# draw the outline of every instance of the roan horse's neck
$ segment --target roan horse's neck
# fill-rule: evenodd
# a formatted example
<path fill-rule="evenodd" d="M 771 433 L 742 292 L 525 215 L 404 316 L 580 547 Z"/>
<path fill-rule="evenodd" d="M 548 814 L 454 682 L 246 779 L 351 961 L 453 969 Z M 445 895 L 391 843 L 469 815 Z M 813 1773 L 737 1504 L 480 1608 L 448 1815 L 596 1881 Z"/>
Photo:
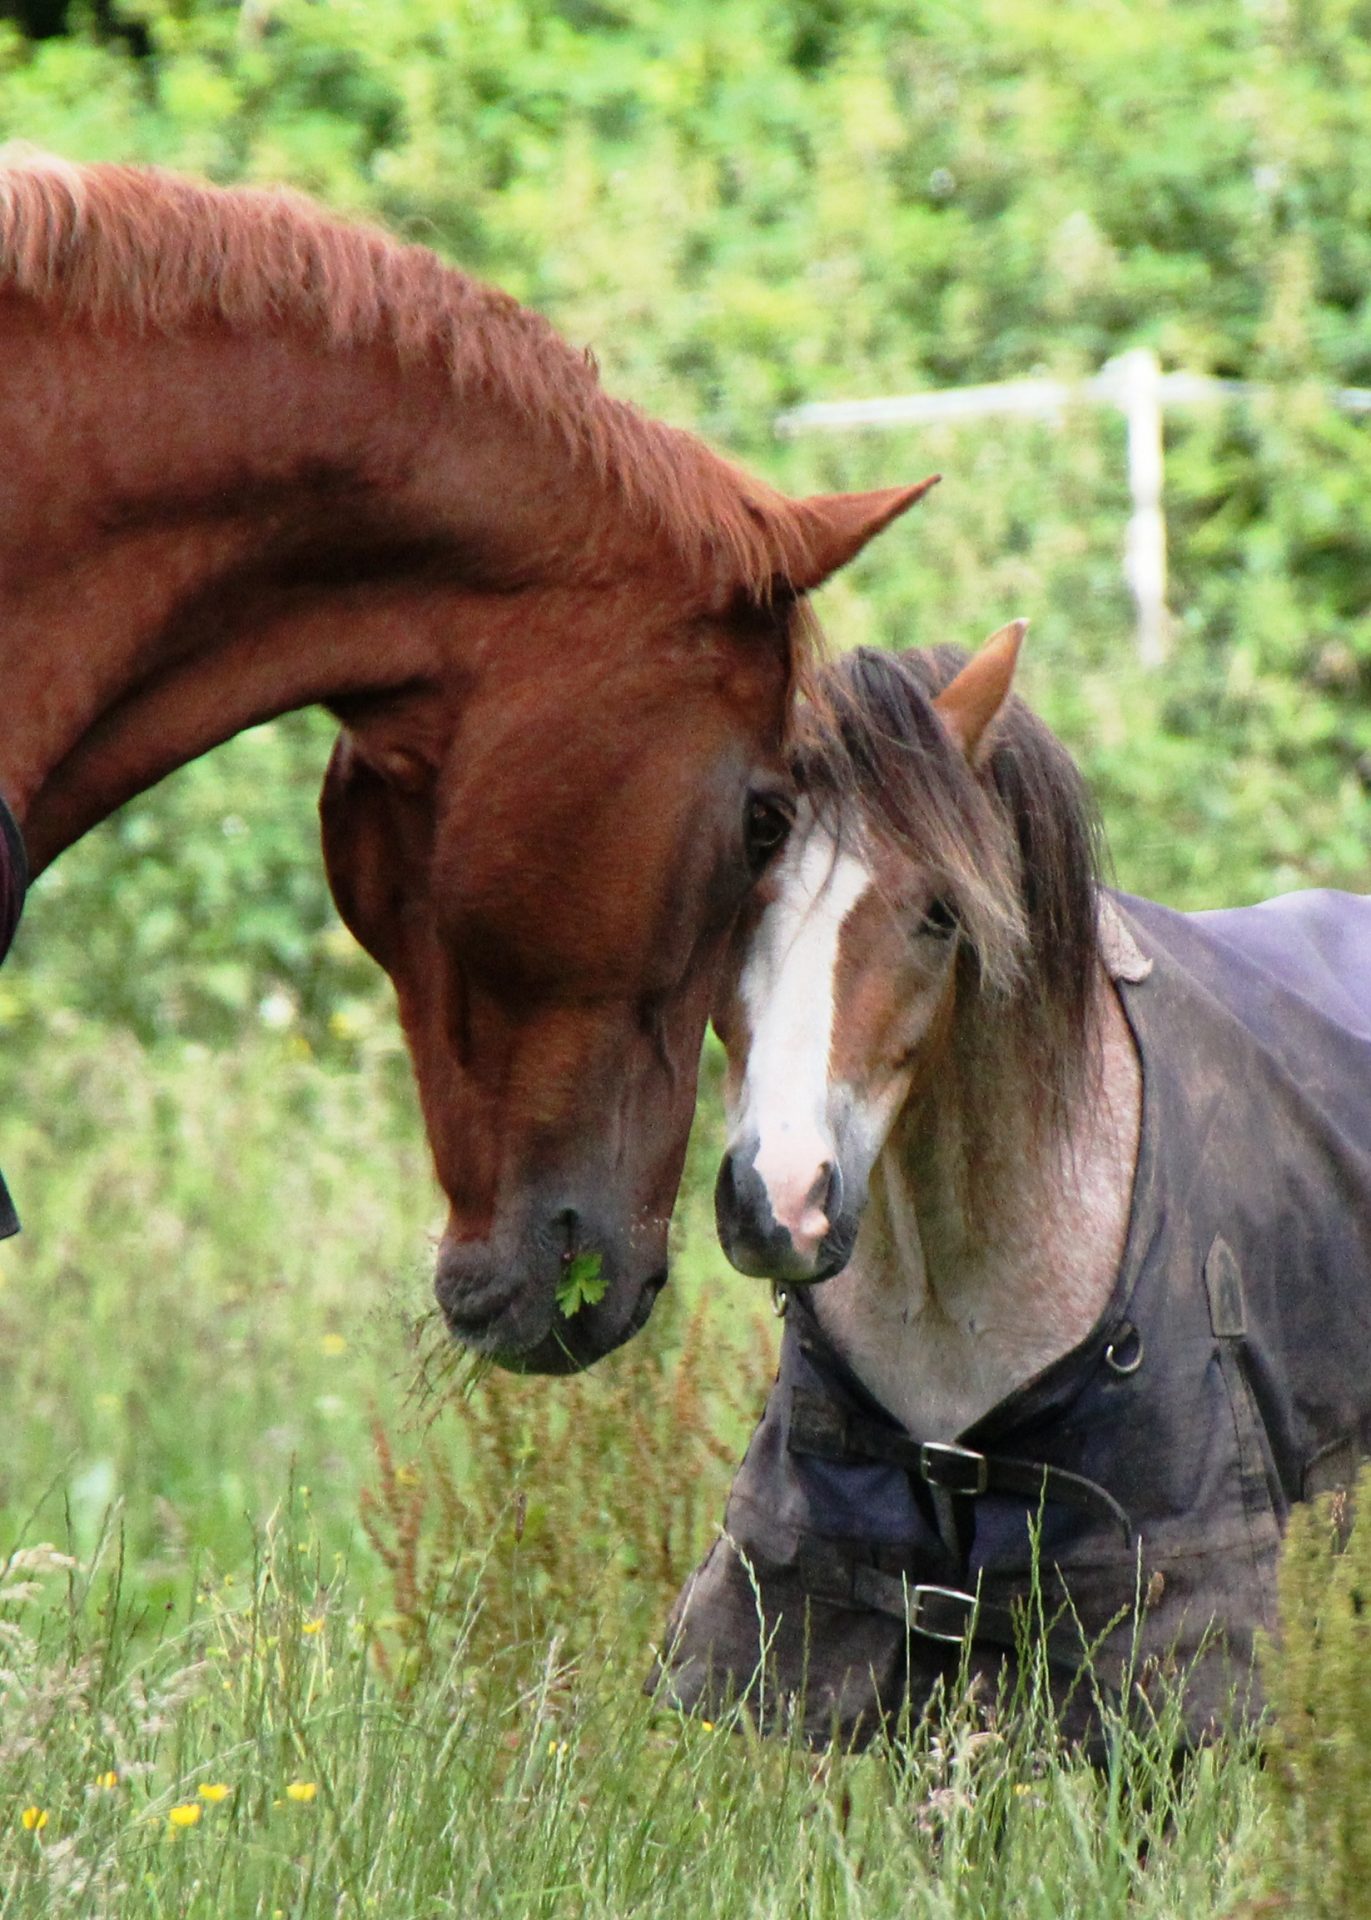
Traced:
<path fill-rule="evenodd" d="M 488 403 L 469 406 L 463 434 L 452 433 L 451 396 L 441 370 L 405 369 L 380 351 L 332 353 L 282 337 L 240 337 L 208 326 L 182 338 L 61 324 L 24 300 L 0 300 L 0 357 L 28 370 L 0 399 L 0 440 L 10 451 L 0 485 L 0 786 L 22 820 L 35 871 L 126 798 L 244 727 L 300 705 L 458 682 L 470 645 L 492 644 L 474 611 L 497 604 L 487 586 L 546 506 L 555 478 L 531 441 Z M 572 516 L 563 500 L 553 523 L 567 529 Z M 499 536 L 489 521 L 500 500 Z"/>
<path fill-rule="evenodd" d="M 869 1392 L 917 1437 L 952 1439 L 1087 1335 L 1105 1308 L 1124 1250 L 1141 1122 L 1141 1075 L 1136 1049 L 1115 989 L 1100 969 L 1099 1072 L 1087 1076 L 1068 1125 L 1037 1157 L 1023 1146 L 1028 1131 L 1014 1112 L 1004 1114 L 995 1135 L 1002 1144 L 989 1180 L 989 1214 L 967 1220 L 959 1171 L 959 1115 L 945 1102 L 908 1109 L 873 1171 L 870 1198 L 850 1265 L 814 1293 L 820 1321 Z"/>

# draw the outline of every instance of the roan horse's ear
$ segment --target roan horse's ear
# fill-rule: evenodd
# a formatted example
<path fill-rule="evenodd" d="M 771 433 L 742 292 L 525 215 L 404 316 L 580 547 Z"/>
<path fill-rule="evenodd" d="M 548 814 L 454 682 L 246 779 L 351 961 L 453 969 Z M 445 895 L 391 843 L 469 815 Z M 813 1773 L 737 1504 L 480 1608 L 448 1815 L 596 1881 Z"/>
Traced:
<path fill-rule="evenodd" d="M 1009 696 L 1020 646 L 1029 623 L 1019 618 L 996 632 L 932 703 L 942 722 L 973 767 L 982 763 L 993 746 L 995 721 Z"/>
<path fill-rule="evenodd" d="M 802 550 L 788 571 L 788 583 L 798 594 L 814 589 L 852 559 L 875 537 L 936 485 L 941 476 L 934 475 L 916 485 L 868 492 L 810 496 L 795 503 L 803 534 Z"/>

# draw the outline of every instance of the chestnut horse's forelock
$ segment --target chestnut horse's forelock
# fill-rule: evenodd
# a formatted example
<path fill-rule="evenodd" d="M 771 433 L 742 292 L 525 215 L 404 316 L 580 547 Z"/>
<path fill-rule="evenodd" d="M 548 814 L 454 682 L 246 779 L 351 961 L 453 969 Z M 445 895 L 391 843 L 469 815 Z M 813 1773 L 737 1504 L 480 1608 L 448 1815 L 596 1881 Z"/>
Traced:
<path fill-rule="evenodd" d="M 425 247 L 401 245 L 376 228 L 338 220 L 287 189 L 217 188 L 155 170 L 108 166 L 78 167 L 35 151 L 0 148 L 0 287 L 94 322 L 170 334 L 209 320 L 239 332 L 279 329 L 315 337 L 330 348 L 388 348 L 402 363 L 444 367 L 457 397 L 496 394 L 526 421 L 560 440 L 572 461 L 613 491 L 646 532 L 662 536 L 688 565 L 700 566 L 765 602 L 776 583 L 803 573 L 808 554 L 807 527 L 795 504 L 714 454 L 694 436 L 653 420 L 602 391 L 594 358 L 571 348 L 542 316 L 445 264 Z"/>

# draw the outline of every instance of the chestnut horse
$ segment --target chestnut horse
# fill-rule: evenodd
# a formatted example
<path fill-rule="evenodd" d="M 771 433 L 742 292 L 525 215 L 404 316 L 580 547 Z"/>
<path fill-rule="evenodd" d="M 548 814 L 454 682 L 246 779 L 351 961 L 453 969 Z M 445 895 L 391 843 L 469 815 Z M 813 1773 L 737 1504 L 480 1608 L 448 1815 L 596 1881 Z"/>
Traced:
<path fill-rule="evenodd" d="M 1092 810 L 1071 759 L 1010 690 L 1024 623 L 1014 622 L 970 662 L 950 649 L 896 656 L 863 651 L 818 674 L 797 755 L 801 798 L 794 833 L 746 906 L 717 1023 L 728 1051 L 731 1136 L 716 1195 L 721 1239 L 736 1267 L 778 1281 L 789 1300 L 780 1378 L 731 1496 L 725 1533 L 676 1613 L 671 1685 L 684 1700 L 754 1684 L 761 1635 L 781 1695 L 806 1692 L 811 1731 L 871 1726 L 968 1660 L 988 1677 L 1020 1648 L 1026 1611 L 1078 1729 L 1094 1693 L 1078 1679 L 1088 1651 L 1098 1685 L 1141 1684 L 1174 1660 L 1192 1735 L 1223 1719 L 1234 1686 L 1248 1687 L 1256 1630 L 1274 1627 L 1278 1543 L 1291 1502 L 1350 1485 L 1371 1447 L 1371 898 L 1314 890 L 1249 908 L 1184 915 L 1100 887 Z"/>
<path fill-rule="evenodd" d="M 313 702 L 343 721 L 320 806 L 328 875 L 344 920 L 393 979 L 449 1218 L 437 1265 L 437 1294 L 456 1337 L 514 1367 L 558 1371 L 591 1363 L 642 1325 L 666 1271 L 666 1232 L 692 1113 L 699 1043 L 729 928 L 782 832 L 789 694 L 807 649 L 804 596 L 919 496 L 921 488 L 791 501 L 600 391 L 594 363 L 505 295 L 287 193 L 213 189 L 169 175 L 18 156 L 0 172 L 0 793 L 19 824 L 34 875 L 121 803 L 242 729 Z M 568 1319 L 557 1311 L 558 1277 L 582 1256 L 597 1263 L 603 1296 Z"/>

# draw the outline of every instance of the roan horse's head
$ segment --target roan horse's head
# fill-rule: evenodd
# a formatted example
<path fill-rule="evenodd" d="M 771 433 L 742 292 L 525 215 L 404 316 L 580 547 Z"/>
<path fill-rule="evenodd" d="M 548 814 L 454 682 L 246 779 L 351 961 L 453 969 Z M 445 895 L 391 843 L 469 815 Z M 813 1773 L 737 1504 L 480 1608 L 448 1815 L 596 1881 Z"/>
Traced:
<path fill-rule="evenodd" d="M 715 1196 L 725 1252 L 740 1271 L 786 1283 L 820 1282 L 841 1270 L 852 1256 L 874 1166 L 903 1115 L 939 1099 L 967 1076 L 956 1038 L 974 1001 L 985 995 L 1014 1010 L 1009 1025 L 1044 1108 L 1062 1095 L 1053 1071 L 1056 1023 L 1083 1020 L 1085 987 L 1074 957 L 1090 943 L 1093 915 L 1092 854 L 1081 806 L 1056 804 L 1080 784 L 1064 752 L 1009 694 L 1024 622 L 1014 622 L 965 665 L 950 650 L 922 656 L 859 652 L 817 676 L 815 706 L 797 757 L 802 794 L 793 835 L 740 916 L 715 1022 L 727 1048 L 730 1137 Z M 986 1073 L 978 1073 L 962 1104 L 992 1099 Z"/>
<path fill-rule="evenodd" d="M 641 1327 L 667 1274 L 667 1233 L 694 1107 L 699 1047 L 738 910 L 787 834 L 792 805 L 786 726 L 805 619 L 803 597 L 923 490 L 799 502 L 806 556 L 761 599 L 732 586 L 689 595 L 659 577 L 621 580 L 609 589 L 486 608 L 479 667 L 453 687 L 351 712 L 330 768 L 321 805 L 329 877 L 344 920 L 394 980 L 449 1216 L 437 1266 L 437 1298 L 461 1343 L 520 1370 L 559 1372 L 590 1364 Z"/>

